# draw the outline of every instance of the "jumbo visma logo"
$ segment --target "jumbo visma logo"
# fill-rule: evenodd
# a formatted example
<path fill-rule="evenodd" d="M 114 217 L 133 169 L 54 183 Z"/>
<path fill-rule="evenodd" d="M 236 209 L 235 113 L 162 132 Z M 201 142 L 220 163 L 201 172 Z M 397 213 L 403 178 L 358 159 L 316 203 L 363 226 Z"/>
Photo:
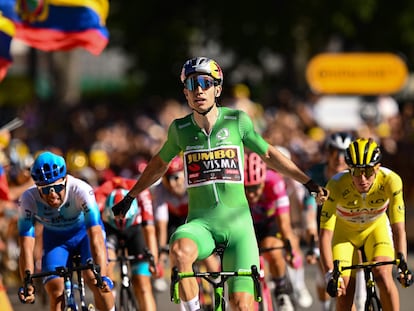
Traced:
<path fill-rule="evenodd" d="M 205 151 L 197 151 L 185 154 L 185 157 L 188 175 L 188 185 L 193 186 L 199 184 L 203 184 L 215 181 L 225 180 L 232 182 L 241 182 L 242 179 L 239 156 L 239 149 L 235 147 L 227 148 L 218 148 L 214 150 Z"/>
<path fill-rule="evenodd" d="M 206 152 L 197 152 L 189 154 L 186 155 L 188 165 L 191 165 L 195 163 L 203 162 L 210 163 L 208 162 L 224 163 L 228 161 L 229 160 L 233 160 L 237 159 L 237 154 L 236 150 L 232 149 L 218 149 L 218 150 Z"/>

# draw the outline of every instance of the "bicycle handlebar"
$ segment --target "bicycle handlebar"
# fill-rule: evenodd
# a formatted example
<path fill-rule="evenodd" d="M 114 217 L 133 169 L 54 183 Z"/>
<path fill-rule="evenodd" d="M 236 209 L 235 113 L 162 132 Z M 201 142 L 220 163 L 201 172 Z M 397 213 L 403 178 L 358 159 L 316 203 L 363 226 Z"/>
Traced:
<path fill-rule="evenodd" d="M 224 286 L 224 282 L 226 282 L 229 277 L 243 276 L 247 276 L 251 277 L 254 283 L 254 291 L 255 301 L 261 302 L 262 298 L 261 288 L 259 279 L 261 278 L 256 265 L 252 265 L 250 270 L 226 272 L 223 271 L 219 272 L 179 272 L 177 267 L 172 268 L 171 278 L 170 293 L 171 301 L 177 304 L 180 303 L 179 292 L 179 281 L 184 278 L 195 277 L 200 277 L 206 280 L 216 288 Z M 214 280 L 219 278 L 223 278 L 217 284 Z"/>
<path fill-rule="evenodd" d="M 260 248 L 259 251 L 260 254 L 271 251 L 280 249 L 280 250 L 284 249 L 286 251 L 286 255 L 289 256 L 291 257 L 289 258 L 293 258 L 293 251 L 291 243 L 289 239 L 283 239 L 278 233 L 277 238 L 278 238 L 282 240 L 284 245 L 282 246 L 269 247 L 265 248 Z"/>
<path fill-rule="evenodd" d="M 397 264 L 399 271 L 399 273 L 404 275 L 403 278 L 399 277 L 398 278 L 399 281 L 401 285 L 405 288 L 410 286 L 413 282 L 412 272 L 408 269 L 408 265 L 402 253 L 398 253 L 397 255 L 397 259 L 395 260 L 399 261 Z"/>
<path fill-rule="evenodd" d="M 341 276 L 341 272 L 345 270 L 360 269 L 371 269 L 375 267 L 387 265 L 396 265 L 399 269 L 401 274 L 405 274 L 402 281 L 399 277 L 398 279 L 403 287 L 409 287 L 413 282 L 411 272 L 408 268 L 407 264 L 403 255 L 399 253 L 397 256 L 398 258 L 389 261 L 367 262 L 345 266 L 340 267 L 339 259 L 334 261 L 334 268 L 332 272 L 332 276 L 331 280 L 327 283 L 327 290 L 328 294 L 332 297 L 336 297 L 339 285 L 339 279 Z"/>
<path fill-rule="evenodd" d="M 24 291 L 26 296 L 28 286 L 33 284 L 33 279 L 38 278 L 47 277 L 47 276 L 70 277 L 74 271 L 79 271 L 86 270 L 90 269 L 93 273 L 97 282 L 96 286 L 101 288 L 103 284 L 102 277 L 100 273 L 100 266 L 96 264 L 92 263 L 87 263 L 89 264 L 72 267 L 68 267 L 60 266 L 55 268 L 55 270 L 51 271 L 36 273 L 32 274 L 29 269 L 25 271 L 24 286 Z"/>
<path fill-rule="evenodd" d="M 334 268 L 332 273 L 332 277 L 329 281 L 327 285 L 327 290 L 328 294 L 332 297 L 336 297 L 337 295 L 339 284 L 339 279 L 341 275 L 340 269 L 339 266 L 339 260 L 335 260 L 334 263 Z"/>
<path fill-rule="evenodd" d="M 148 261 L 151 267 L 155 268 L 154 269 L 158 268 L 156 266 L 154 257 L 150 250 L 148 248 L 144 248 L 144 250 L 142 254 L 134 255 L 121 255 L 114 259 L 109 258 L 108 261 L 113 262 L 121 261 L 122 259 L 125 260 L 129 261 L 134 260 L 144 261 Z"/>

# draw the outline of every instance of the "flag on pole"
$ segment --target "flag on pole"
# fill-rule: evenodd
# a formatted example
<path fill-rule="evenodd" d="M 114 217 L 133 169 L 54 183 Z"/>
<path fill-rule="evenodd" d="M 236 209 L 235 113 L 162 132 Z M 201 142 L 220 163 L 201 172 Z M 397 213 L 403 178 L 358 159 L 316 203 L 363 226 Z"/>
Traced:
<path fill-rule="evenodd" d="M 109 4 L 108 0 L 15 0 L 17 13 L 19 18 L 14 21 L 16 28 L 16 38 L 21 40 L 31 47 L 46 51 L 62 51 L 69 50 L 80 47 L 88 50 L 91 54 L 98 55 L 102 52 L 108 43 L 109 33 L 106 27 L 106 21 L 109 10 Z"/>
<path fill-rule="evenodd" d="M 10 47 L 11 41 L 15 33 L 15 27 L 11 19 L 15 15 L 13 11 L 13 5 L 14 1 L 6 0 L 0 1 L 0 82 L 4 78 L 7 73 L 7 71 L 12 62 L 12 58 L 10 52 Z"/>

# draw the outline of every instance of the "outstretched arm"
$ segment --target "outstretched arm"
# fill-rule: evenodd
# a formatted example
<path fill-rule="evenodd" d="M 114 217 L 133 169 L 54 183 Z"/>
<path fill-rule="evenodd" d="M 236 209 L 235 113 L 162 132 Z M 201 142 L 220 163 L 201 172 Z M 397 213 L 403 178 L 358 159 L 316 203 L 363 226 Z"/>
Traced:
<path fill-rule="evenodd" d="M 144 171 L 135 184 L 128 194 L 130 196 L 135 198 L 143 191 L 155 183 L 158 179 L 162 177 L 166 171 L 169 163 L 162 160 L 158 153 L 150 161 Z"/>
<path fill-rule="evenodd" d="M 271 145 L 269 145 L 268 150 L 266 154 L 262 156 L 263 161 L 271 168 L 277 171 L 283 175 L 292 178 L 305 185 L 305 186 L 311 194 L 315 193 L 318 205 L 324 203 L 328 197 L 328 191 L 314 183 L 311 178 L 307 175 L 291 160 L 280 152 L 278 149 Z"/>
<path fill-rule="evenodd" d="M 153 184 L 160 178 L 161 178 L 166 171 L 169 163 L 162 160 L 158 153 L 150 161 L 144 171 L 135 184 L 126 196 L 119 202 L 112 207 L 113 212 L 115 217 L 119 216 L 124 217 L 129 209 L 134 199 L 143 191 L 148 188 Z"/>

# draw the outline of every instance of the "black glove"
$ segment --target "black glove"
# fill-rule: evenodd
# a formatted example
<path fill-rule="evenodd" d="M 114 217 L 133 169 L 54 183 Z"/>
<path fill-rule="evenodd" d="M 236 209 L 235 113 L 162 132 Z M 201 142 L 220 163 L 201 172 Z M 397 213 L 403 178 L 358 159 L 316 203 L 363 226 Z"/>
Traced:
<path fill-rule="evenodd" d="M 407 262 L 406 262 L 403 254 L 398 252 L 397 257 L 400 261 L 398 265 L 398 272 L 400 275 L 399 274 L 398 280 L 402 286 L 402 287 L 406 288 L 410 286 L 413 282 L 412 272 L 408 269 Z"/>
<path fill-rule="evenodd" d="M 135 198 L 127 194 L 123 199 L 112 207 L 112 210 L 115 216 L 121 215 L 120 216 L 124 217 L 128 211 L 132 203 Z"/>
<path fill-rule="evenodd" d="M 21 303 L 24 304 L 31 303 L 29 304 L 34 304 L 35 302 L 35 296 L 34 296 L 36 291 L 34 286 L 30 283 L 31 284 L 27 284 L 27 286 L 23 287 L 23 286 L 18 289 L 18 297 Z M 31 296 L 33 296 L 31 301 L 29 302 L 25 299 Z"/>
<path fill-rule="evenodd" d="M 320 188 L 318 184 L 317 184 L 311 179 L 306 183 L 304 185 L 312 196 L 316 196 L 319 191 Z"/>

